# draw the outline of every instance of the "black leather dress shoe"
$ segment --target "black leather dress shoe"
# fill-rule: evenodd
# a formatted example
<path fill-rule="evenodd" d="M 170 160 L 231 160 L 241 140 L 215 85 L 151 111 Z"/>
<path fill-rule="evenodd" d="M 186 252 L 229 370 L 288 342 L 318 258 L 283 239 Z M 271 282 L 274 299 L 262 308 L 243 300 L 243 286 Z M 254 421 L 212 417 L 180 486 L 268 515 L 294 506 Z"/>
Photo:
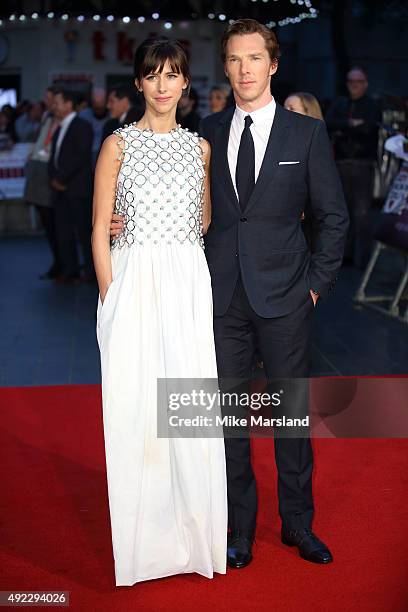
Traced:
<path fill-rule="evenodd" d="M 227 565 L 232 568 L 239 569 L 246 567 L 252 560 L 252 539 L 237 532 L 229 535 L 227 546 Z"/>
<path fill-rule="evenodd" d="M 288 546 L 297 546 L 301 557 L 306 560 L 311 562 L 325 564 L 332 562 L 333 558 L 328 548 L 311 530 L 306 528 L 298 530 L 286 530 L 282 528 L 281 537 L 282 543 Z"/>

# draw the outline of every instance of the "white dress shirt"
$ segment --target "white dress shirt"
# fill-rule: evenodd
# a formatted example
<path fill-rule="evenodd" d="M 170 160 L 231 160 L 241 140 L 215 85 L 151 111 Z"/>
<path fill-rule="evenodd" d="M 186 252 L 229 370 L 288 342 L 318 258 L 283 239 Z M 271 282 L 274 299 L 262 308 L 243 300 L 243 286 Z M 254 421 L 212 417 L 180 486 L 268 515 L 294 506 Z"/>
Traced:
<path fill-rule="evenodd" d="M 54 162 L 57 167 L 58 163 L 58 159 L 60 148 L 66 133 L 71 123 L 78 113 L 72 112 L 62 120 L 60 124 L 60 131 L 57 138 L 56 147 L 54 158 Z"/>
<path fill-rule="evenodd" d="M 253 121 L 250 128 L 254 143 L 255 151 L 255 181 L 257 180 L 265 153 L 275 115 L 276 107 L 276 103 L 274 98 L 265 106 L 250 113 L 241 109 L 240 107 L 236 106 L 231 124 L 228 147 L 228 161 L 233 184 L 237 194 L 235 175 L 239 148 L 241 137 L 245 124 L 244 120 L 247 115 L 250 115 Z"/>

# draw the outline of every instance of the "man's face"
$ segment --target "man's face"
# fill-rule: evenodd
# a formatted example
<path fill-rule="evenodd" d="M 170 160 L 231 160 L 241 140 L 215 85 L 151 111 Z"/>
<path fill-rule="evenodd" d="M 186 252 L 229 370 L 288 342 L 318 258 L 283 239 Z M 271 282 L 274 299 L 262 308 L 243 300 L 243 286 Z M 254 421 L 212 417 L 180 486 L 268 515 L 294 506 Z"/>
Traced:
<path fill-rule="evenodd" d="M 101 117 L 104 115 L 106 108 L 106 97 L 104 93 L 102 92 L 95 92 L 92 99 L 92 106 L 93 112 L 96 117 Z"/>
<path fill-rule="evenodd" d="M 53 102 L 53 110 L 56 118 L 61 121 L 73 111 L 72 101 L 65 101 L 62 94 L 55 94 Z"/>
<path fill-rule="evenodd" d="M 123 114 L 127 112 L 130 106 L 130 103 L 127 97 L 122 98 L 118 98 L 115 93 L 116 92 L 111 92 L 108 97 L 107 106 L 112 118 L 119 119 Z"/>
<path fill-rule="evenodd" d="M 358 99 L 364 96 L 368 87 L 368 83 L 367 79 L 365 75 L 362 71 L 358 70 L 353 70 L 348 73 L 347 78 L 347 86 L 351 99 Z"/>
<path fill-rule="evenodd" d="M 242 35 L 234 35 L 228 41 L 226 50 L 225 73 L 229 79 L 237 104 L 241 106 L 261 101 L 263 97 L 269 97 L 270 93 L 270 78 L 277 70 L 277 61 L 272 61 L 266 48 L 264 38 L 258 33 Z"/>
<path fill-rule="evenodd" d="M 47 89 L 44 95 L 44 101 L 47 111 L 51 111 L 51 110 L 53 106 L 53 102 L 54 96 L 52 92 L 48 90 Z"/>
<path fill-rule="evenodd" d="M 43 110 L 41 104 L 39 103 L 34 103 L 29 113 L 30 120 L 36 122 L 42 121 L 41 120 Z"/>

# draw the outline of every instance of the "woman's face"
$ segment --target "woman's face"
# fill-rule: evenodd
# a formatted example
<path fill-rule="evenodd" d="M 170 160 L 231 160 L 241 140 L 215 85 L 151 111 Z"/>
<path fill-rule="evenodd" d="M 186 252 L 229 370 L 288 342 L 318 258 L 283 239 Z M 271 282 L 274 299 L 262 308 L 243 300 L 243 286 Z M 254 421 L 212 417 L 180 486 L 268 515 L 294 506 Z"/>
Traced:
<path fill-rule="evenodd" d="M 209 96 L 209 102 L 210 112 L 215 113 L 224 110 L 226 104 L 227 98 L 226 93 L 220 90 L 213 90 Z"/>
<path fill-rule="evenodd" d="M 140 83 L 135 83 L 143 92 L 146 104 L 152 108 L 157 114 L 164 114 L 176 108 L 183 91 L 187 87 L 188 83 L 183 75 L 173 71 L 168 60 L 167 60 L 161 72 L 156 71 L 142 78 Z"/>
<path fill-rule="evenodd" d="M 306 113 L 301 100 L 298 96 L 290 96 L 285 100 L 284 107 L 288 110 L 289 110 L 305 115 Z"/>

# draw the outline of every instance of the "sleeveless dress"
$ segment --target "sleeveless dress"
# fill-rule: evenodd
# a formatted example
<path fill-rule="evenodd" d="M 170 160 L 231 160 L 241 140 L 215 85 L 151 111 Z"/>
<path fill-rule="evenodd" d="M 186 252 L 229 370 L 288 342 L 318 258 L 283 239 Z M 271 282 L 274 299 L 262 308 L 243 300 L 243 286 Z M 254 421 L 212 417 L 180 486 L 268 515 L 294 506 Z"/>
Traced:
<path fill-rule="evenodd" d="M 213 332 L 211 283 L 204 252 L 201 226 L 204 167 L 199 136 L 179 127 L 168 133 L 140 130 L 131 124 L 115 131 L 121 165 L 117 180 L 115 212 L 125 215 L 125 231 L 110 245 L 113 279 L 102 305 L 99 297 L 97 313 L 97 335 L 101 356 L 103 417 L 108 488 L 116 585 L 132 585 L 140 581 L 183 573 L 194 572 L 212 579 L 213 572 L 226 573 L 227 503 L 224 442 L 223 438 L 157 438 L 157 378 L 217 378 Z"/>

